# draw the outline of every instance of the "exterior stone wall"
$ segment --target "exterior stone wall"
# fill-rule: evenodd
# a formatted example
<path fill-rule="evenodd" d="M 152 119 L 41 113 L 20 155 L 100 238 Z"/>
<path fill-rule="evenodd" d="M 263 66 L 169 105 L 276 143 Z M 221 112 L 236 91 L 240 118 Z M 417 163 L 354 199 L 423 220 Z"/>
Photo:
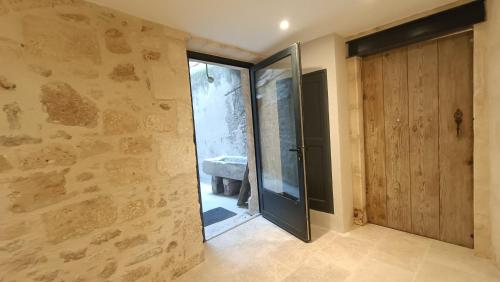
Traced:
<path fill-rule="evenodd" d="M 0 0 L 0 148 L 0 281 L 171 281 L 204 259 L 197 190 L 191 107 L 186 49 L 186 34 L 181 32 L 77 0 Z"/>

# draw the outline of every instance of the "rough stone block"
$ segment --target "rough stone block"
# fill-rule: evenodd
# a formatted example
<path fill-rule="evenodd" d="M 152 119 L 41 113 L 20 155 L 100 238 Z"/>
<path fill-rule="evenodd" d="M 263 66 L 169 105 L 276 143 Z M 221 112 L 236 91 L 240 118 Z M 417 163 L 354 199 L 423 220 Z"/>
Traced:
<path fill-rule="evenodd" d="M 76 177 L 76 180 L 80 182 L 84 182 L 90 180 L 94 178 L 94 174 L 89 172 L 85 172 L 80 174 Z"/>
<path fill-rule="evenodd" d="M 125 282 L 134 282 L 144 278 L 146 276 L 151 272 L 151 267 L 149 266 L 141 266 L 139 267 L 129 271 L 124 275 L 123 274 L 122 281 Z"/>
<path fill-rule="evenodd" d="M 66 184 L 65 175 L 69 170 L 64 170 L 60 172 L 55 171 L 47 173 L 38 172 L 25 177 L 18 178 L 10 184 L 9 189 L 13 192 L 10 194 L 11 198 L 12 204 L 9 210 L 16 213 L 27 212 L 59 202 L 65 198 L 66 193 L 65 182 Z"/>
<path fill-rule="evenodd" d="M 117 262 L 113 261 L 109 261 L 111 262 L 107 262 L 103 269 L 100 273 L 99 276 L 102 278 L 108 278 L 115 273 L 118 267 Z"/>
<path fill-rule="evenodd" d="M 120 152 L 124 153 L 125 154 L 141 154 L 145 153 L 152 152 L 152 140 L 151 136 L 146 137 L 144 136 L 138 136 L 136 137 L 126 137 L 121 139 L 119 147 L 120 147 Z"/>
<path fill-rule="evenodd" d="M 135 184 L 144 182 L 149 180 L 148 174 L 141 159 L 131 158 L 121 158 L 107 161 L 104 165 L 108 178 L 112 183 L 121 184 Z"/>
<path fill-rule="evenodd" d="M 123 250 L 135 247 L 141 245 L 145 244 L 149 241 L 148 240 L 147 236 L 143 234 L 140 234 L 135 236 L 126 238 L 124 240 L 117 242 L 114 244 L 119 250 Z"/>
<path fill-rule="evenodd" d="M 54 59 L 59 61 L 75 63 L 76 62 L 89 62 L 95 64 L 101 64 L 101 59 L 99 46 L 95 31 L 89 27 L 83 27 L 80 25 L 72 25 L 65 22 L 31 15 L 28 15 L 23 18 L 23 33 L 25 40 L 25 50 L 33 56 Z"/>
<path fill-rule="evenodd" d="M 22 128 L 21 127 L 20 119 L 20 115 L 22 112 L 19 106 L 15 101 L 14 103 L 6 104 L 3 107 L 3 111 L 5 112 L 8 124 L 9 124 L 9 129 L 13 130 Z"/>
<path fill-rule="evenodd" d="M 26 135 L 19 135 L 17 136 L 0 136 L 0 146 L 10 147 L 19 146 L 25 144 L 38 144 L 42 142 L 42 138 L 36 138 Z"/>
<path fill-rule="evenodd" d="M 76 260 L 79 260 L 85 257 L 86 256 L 87 248 L 84 248 L 76 251 L 65 251 L 60 253 L 59 256 L 60 258 L 64 259 L 64 263 Z"/>
<path fill-rule="evenodd" d="M 140 217 L 146 214 L 146 208 L 145 204 L 143 200 L 134 200 L 136 201 L 131 201 L 126 204 L 121 210 L 121 216 L 122 220 L 127 221 L 129 221 Z"/>
<path fill-rule="evenodd" d="M 0 155 L 0 173 L 2 173 L 8 171 L 12 169 L 12 165 L 9 162 L 5 157 L 6 156 Z"/>
<path fill-rule="evenodd" d="M 82 14 L 70 13 L 62 13 L 58 16 L 62 19 L 70 22 L 79 23 L 90 24 L 90 18 L 87 16 Z"/>
<path fill-rule="evenodd" d="M 105 41 L 106 47 L 110 52 L 118 54 L 126 54 L 131 53 L 132 50 L 125 37 L 123 33 L 119 30 L 115 28 L 112 28 L 105 31 Z"/>
<path fill-rule="evenodd" d="M 39 65 L 32 64 L 28 66 L 31 71 L 43 77 L 50 77 L 52 74 L 53 73 L 52 70 L 46 67 Z"/>
<path fill-rule="evenodd" d="M 109 77 L 113 80 L 118 82 L 133 81 L 138 81 L 139 79 L 135 72 L 135 66 L 132 64 L 120 64 L 116 66 L 115 66 L 113 70 L 109 75 Z"/>
<path fill-rule="evenodd" d="M 115 204 L 109 196 L 99 196 L 99 197 L 66 206 L 62 208 L 45 213 L 42 216 L 48 240 L 52 243 L 56 244 L 72 238 L 83 236 L 97 229 L 107 227 L 113 224 L 117 219 L 117 208 Z"/>
<path fill-rule="evenodd" d="M 136 117 L 133 116 L 126 112 L 114 110 L 106 110 L 103 114 L 103 119 L 104 133 L 108 135 L 112 135 L 128 133 L 133 133 L 137 131 L 139 127 L 139 123 Z"/>
<path fill-rule="evenodd" d="M 19 169 L 24 170 L 43 168 L 49 166 L 69 166 L 76 163 L 76 154 L 74 150 L 71 146 L 58 144 L 51 144 L 37 151 L 28 152 L 22 155 L 19 159 L 18 165 Z"/>
<path fill-rule="evenodd" d="M 147 61 L 159 61 L 161 57 L 161 53 L 156 51 L 148 50 L 143 50 L 142 52 L 144 60 Z"/>
<path fill-rule="evenodd" d="M 51 135 L 50 138 L 53 139 L 57 139 L 59 138 L 63 139 L 68 140 L 72 139 L 72 136 L 66 132 L 62 130 L 58 130 L 58 131 Z"/>
<path fill-rule="evenodd" d="M 160 156 L 157 162 L 157 167 L 159 172 L 172 177 L 183 174 L 194 172 L 196 160 L 195 159 L 195 147 L 192 139 L 184 138 L 174 138 L 167 140 L 159 140 L 160 152 Z"/>
<path fill-rule="evenodd" d="M 94 102 L 91 100 L 78 94 L 69 84 L 62 82 L 54 82 L 43 85 L 41 88 L 42 89 L 41 102 L 44 106 L 49 116 L 48 122 L 71 126 L 79 126 L 92 128 L 97 125 L 98 113 L 98 109 Z"/>
<path fill-rule="evenodd" d="M 5 90 L 15 90 L 16 88 L 16 84 L 10 81 L 4 76 L 1 76 L 0 74 L 0 88 L 4 89 Z"/>
<path fill-rule="evenodd" d="M 161 103 L 163 111 L 161 113 L 153 114 L 148 115 L 145 119 L 144 126 L 148 129 L 158 132 L 175 132 L 177 128 L 177 113 L 176 102 L 171 100 L 171 101 Z"/>
<path fill-rule="evenodd" d="M 138 255 L 135 259 L 128 263 L 127 266 L 133 265 L 145 261 L 154 257 L 158 256 L 163 253 L 163 248 L 159 247 L 156 247 Z"/>
<path fill-rule="evenodd" d="M 87 158 L 106 153 L 110 152 L 113 150 L 113 146 L 110 144 L 102 141 L 96 140 L 86 140 L 82 141 L 76 146 L 79 150 L 79 154 L 81 158 Z"/>
<path fill-rule="evenodd" d="M 109 241 L 119 236 L 122 232 L 121 230 L 116 229 L 114 230 L 107 231 L 94 237 L 92 241 L 91 240 L 91 244 L 98 245 Z"/>
<path fill-rule="evenodd" d="M 72 5 L 77 4 L 83 2 L 80 0 L 6 0 L 6 1 L 14 11 L 21 11 L 31 9 L 47 7 L 52 7 L 58 5 Z"/>
<path fill-rule="evenodd" d="M 11 240 L 21 236 L 27 233 L 29 230 L 28 226 L 26 222 L 22 221 L 23 222 L 12 223 L 8 225 L 0 225 L 0 231 L 1 229 L 0 236 L 0 241 L 7 240 Z"/>

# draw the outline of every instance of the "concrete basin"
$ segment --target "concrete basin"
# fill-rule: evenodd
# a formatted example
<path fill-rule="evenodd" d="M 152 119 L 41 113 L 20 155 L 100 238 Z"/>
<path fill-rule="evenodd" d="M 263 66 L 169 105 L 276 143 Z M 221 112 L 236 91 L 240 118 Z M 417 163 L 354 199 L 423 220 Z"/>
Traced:
<path fill-rule="evenodd" d="M 246 168 L 247 162 L 247 158 L 239 156 L 218 156 L 220 157 L 210 158 L 203 160 L 203 172 L 207 174 L 212 176 L 230 179 L 237 180 L 243 180 Z"/>

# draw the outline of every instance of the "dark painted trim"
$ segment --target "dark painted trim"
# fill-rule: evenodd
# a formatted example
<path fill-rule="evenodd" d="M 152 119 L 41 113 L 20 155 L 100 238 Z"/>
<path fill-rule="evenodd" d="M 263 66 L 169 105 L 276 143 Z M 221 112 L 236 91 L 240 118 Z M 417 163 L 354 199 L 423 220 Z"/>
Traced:
<path fill-rule="evenodd" d="M 231 59 L 217 56 L 213 55 L 207 54 L 191 51 L 187 51 L 188 58 L 191 59 L 203 61 L 207 62 L 232 66 L 249 69 L 254 66 L 254 64 L 247 62 Z"/>
<path fill-rule="evenodd" d="M 465 29 L 469 28 L 474 24 L 485 21 L 486 12 L 484 0 L 478 0 L 453 8 L 425 17 L 381 31 L 356 39 L 347 42 L 348 48 L 348 57 L 359 56 L 366 56 L 410 44 L 431 39 Z"/>
<path fill-rule="evenodd" d="M 203 241 L 203 243 L 206 242 L 203 214 L 202 200 L 201 193 L 200 176 L 198 166 L 198 154 L 196 140 L 196 132 L 194 114 L 193 98 L 191 84 L 191 77 L 189 67 L 189 55 L 187 58 L 188 67 L 189 83 L 190 95 L 191 105 L 192 115 L 193 137 L 193 142 L 195 147 L 195 151 L 196 165 L 195 163 L 197 179 L 198 197 L 201 222 Z"/>

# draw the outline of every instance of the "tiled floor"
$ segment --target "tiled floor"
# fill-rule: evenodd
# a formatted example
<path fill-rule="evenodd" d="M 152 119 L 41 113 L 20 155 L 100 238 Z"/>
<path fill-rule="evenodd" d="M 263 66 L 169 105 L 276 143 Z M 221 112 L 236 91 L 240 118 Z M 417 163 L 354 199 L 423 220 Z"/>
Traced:
<path fill-rule="evenodd" d="M 221 194 L 213 194 L 212 191 L 211 184 L 202 183 L 200 183 L 202 203 L 203 212 L 219 207 L 221 207 L 234 212 L 236 215 L 232 217 L 214 224 L 210 225 L 205 228 L 205 237 L 207 240 L 212 238 L 248 220 L 253 217 L 248 213 L 248 208 L 241 208 L 237 206 L 238 195 L 230 196 L 225 196 Z"/>
<path fill-rule="evenodd" d="M 410 281 L 437 281 L 441 282 L 482 281 L 500 281 L 500 271 L 490 261 L 473 256 L 472 250 L 410 234 L 374 225 L 367 225 L 345 234 L 324 231 L 313 227 L 313 241 L 307 244 L 299 241 L 260 216 L 207 242 L 206 247 L 205 261 L 179 278 L 180 281 L 257 281 L 261 282 L 274 281 L 395 281 L 399 282 Z"/>

